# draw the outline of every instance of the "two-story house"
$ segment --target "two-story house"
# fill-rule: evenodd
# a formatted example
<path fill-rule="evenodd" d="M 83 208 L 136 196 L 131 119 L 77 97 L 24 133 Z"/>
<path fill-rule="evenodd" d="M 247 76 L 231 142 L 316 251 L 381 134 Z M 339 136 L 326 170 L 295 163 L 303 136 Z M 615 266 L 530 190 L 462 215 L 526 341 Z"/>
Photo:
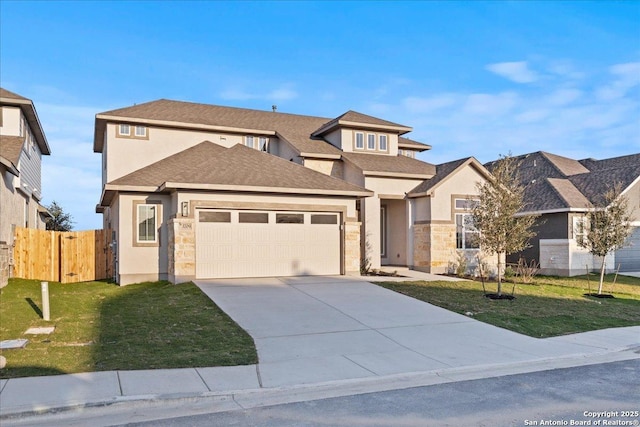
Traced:
<path fill-rule="evenodd" d="M 50 150 L 33 102 L 28 99 L 0 87 L 0 173 L 2 177 L 0 184 L 0 244 L 8 248 L 13 242 L 12 230 L 15 226 L 45 229 L 45 217 L 49 214 L 41 204 L 42 192 L 41 164 L 43 155 L 50 155 Z M 6 279 L 8 266 L 3 264 L 2 277 Z M 0 284 L 7 282 L 0 279 Z"/>
<path fill-rule="evenodd" d="M 320 274 L 358 274 L 363 257 L 375 268 L 385 265 L 401 265 L 432 272 L 444 272 L 458 250 L 468 251 L 471 257 L 479 251 L 463 238 L 473 232 L 461 218 L 469 213 L 467 199 L 476 194 L 476 183 L 488 177 L 488 171 L 472 157 L 437 166 L 416 159 L 416 154 L 431 147 L 405 137 L 412 128 L 352 111 L 334 119 L 166 100 L 160 100 L 96 114 L 94 151 L 102 153 L 103 189 L 97 211 L 103 214 L 105 228 L 112 229 L 117 251 L 117 281 L 122 284 L 166 278 L 174 282 L 202 278 L 280 276 Z"/>

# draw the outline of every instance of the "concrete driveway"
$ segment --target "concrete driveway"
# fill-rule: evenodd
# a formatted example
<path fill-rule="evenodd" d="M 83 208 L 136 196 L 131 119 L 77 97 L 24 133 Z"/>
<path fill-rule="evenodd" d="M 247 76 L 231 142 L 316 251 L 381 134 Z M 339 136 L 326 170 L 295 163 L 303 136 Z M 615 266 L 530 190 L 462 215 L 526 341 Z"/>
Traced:
<path fill-rule="evenodd" d="M 303 384 L 472 366 L 523 362 L 581 354 L 597 353 L 614 348 L 621 342 L 629 342 L 629 335 L 637 336 L 638 329 L 623 328 L 598 335 L 576 335 L 540 340 L 495 327 L 385 289 L 357 278 L 338 277 L 312 277 L 200 280 L 195 282 L 211 299 L 253 337 L 258 351 L 260 380 L 263 387 Z"/>

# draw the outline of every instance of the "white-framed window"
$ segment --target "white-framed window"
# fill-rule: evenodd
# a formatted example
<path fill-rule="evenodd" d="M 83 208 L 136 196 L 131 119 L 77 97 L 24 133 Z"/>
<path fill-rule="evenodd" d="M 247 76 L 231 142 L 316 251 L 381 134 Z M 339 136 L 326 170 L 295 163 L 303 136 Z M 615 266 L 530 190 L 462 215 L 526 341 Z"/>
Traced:
<path fill-rule="evenodd" d="M 367 149 L 370 150 L 375 150 L 376 148 L 376 135 L 374 134 L 367 134 Z"/>
<path fill-rule="evenodd" d="M 474 225 L 473 215 L 464 213 L 466 214 L 456 214 L 456 249 L 479 249 L 479 232 Z"/>
<path fill-rule="evenodd" d="M 146 137 L 147 135 L 147 127 L 138 125 L 135 126 L 134 135 L 137 137 Z"/>
<path fill-rule="evenodd" d="M 455 209 L 462 210 L 473 210 L 479 204 L 479 200 L 475 199 L 464 199 L 456 198 L 454 204 L 455 202 Z"/>
<path fill-rule="evenodd" d="M 572 220 L 573 232 L 573 238 L 579 245 L 584 243 L 586 237 L 587 231 L 587 222 L 585 216 L 574 216 Z"/>
<path fill-rule="evenodd" d="M 387 151 L 388 148 L 387 135 L 379 135 L 379 147 L 380 151 Z"/>
<path fill-rule="evenodd" d="M 254 148 L 254 137 L 252 136 L 246 136 L 245 139 L 245 145 L 250 148 Z"/>
<path fill-rule="evenodd" d="M 364 134 L 360 132 L 356 132 L 355 135 L 355 148 L 358 149 L 364 149 Z"/>
<path fill-rule="evenodd" d="M 120 124 L 118 133 L 121 135 L 128 136 L 130 135 L 130 125 L 128 124 Z"/>
<path fill-rule="evenodd" d="M 258 149 L 261 151 L 266 151 L 267 147 L 267 138 L 265 137 L 259 137 L 259 144 Z"/>
<path fill-rule="evenodd" d="M 157 232 L 158 210 L 158 205 L 152 204 L 138 204 L 137 209 L 136 221 L 137 227 L 137 242 L 142 243 L 156 243 L 158 240 Z"/>

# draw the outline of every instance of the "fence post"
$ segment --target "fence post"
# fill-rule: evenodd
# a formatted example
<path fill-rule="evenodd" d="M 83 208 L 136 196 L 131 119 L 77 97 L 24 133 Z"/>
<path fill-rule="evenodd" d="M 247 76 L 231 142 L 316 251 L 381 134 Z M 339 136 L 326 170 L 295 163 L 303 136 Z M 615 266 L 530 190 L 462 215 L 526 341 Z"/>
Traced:
<path fill-rule="evenodd" d="M 43 320 L 48 321 L 50 320 L 50 312 L 49 299 L 48 282 L 41 282 L 42 303 L 43 307 L 42 310 L 43 316 Z"/>

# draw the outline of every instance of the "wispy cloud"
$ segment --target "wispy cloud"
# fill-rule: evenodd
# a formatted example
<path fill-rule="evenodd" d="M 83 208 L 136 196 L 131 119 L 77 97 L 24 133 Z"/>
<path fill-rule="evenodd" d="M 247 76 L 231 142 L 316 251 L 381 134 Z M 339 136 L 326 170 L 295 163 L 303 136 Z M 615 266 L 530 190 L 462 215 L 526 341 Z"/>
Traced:
<path fill-rule="evenodd" d="M 465 92 L 417 94 L 399 99 L 395 107 L 389 102 L 390 119 L 411 125 L 414 129 L 412 136 L 433 146 L 432 150 L 419 156 L 426 161 L 438 163 L 473 155 L 486 162 L 509 152 L 520 154 L 541 150 L 574 157 L 611 157 L 613 153 L 640 152 L 640 99 L 637 95 L 640 82 L 640 63 L 625 63 L 598 70 L 590 68 L 589 73 L 574 68 L 562 77 L 540 79 L 535 87 L 519 87 L 511 91 L 486 91 L 482 93 Z M 606 81 L 598 80 L 604 73 Z M 583 77 L 576 81 L 578 75 Z"/>
<path fill-rule="evenodd" d="M 517 83 L 529 83 L 537 81 L 539 77 L 535 72 L 529 69 L 526 61 L 520 61 L 516 62 L 506 62 L 489 64 L 484 68 L 498 75 Z"/>
<path fill-rule="evenodd" d="M 614 76 L 615 80 L 597 90 L 598 97 L 604 100 L 614 100 L 625 96 L 628 91 L 636 86 L 640 85 L 640 62 L 632 62 L 630 63 L 617 64 L 609 68 L 610 74 Z"/>

